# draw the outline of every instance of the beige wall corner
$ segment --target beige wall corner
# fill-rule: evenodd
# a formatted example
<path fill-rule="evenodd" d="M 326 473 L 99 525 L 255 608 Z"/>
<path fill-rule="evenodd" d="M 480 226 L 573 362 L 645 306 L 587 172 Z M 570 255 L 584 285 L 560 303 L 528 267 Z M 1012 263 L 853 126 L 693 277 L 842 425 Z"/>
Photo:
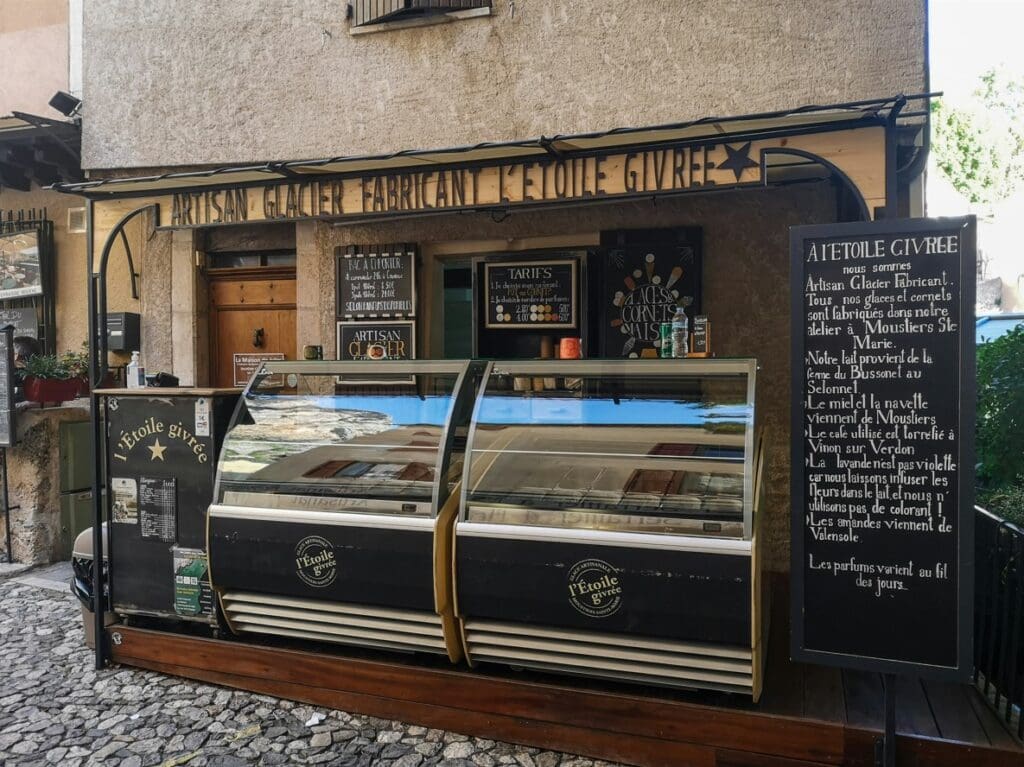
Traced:
<path fill-rule="evenodd" d="M 208 301 L 205 306 L 199 303 L 200 296 L 199 271 L 195 263 L 197 238 L 194 230 L 173 230 L 171 234 L 170 293 L 170 325 L 168 329 L 174 339 L 171 350 L 171 372 L 178 377 L 181 386 L 196 386 L 205 383 L 201 376 L 207 354 L 199 352 L 201 323 L 199 313 L 208 311 Z M 159 319 L 167 316 L 166 310 L 151 317 L 156 326 L 150 332 L 160 333 L 162 323 Z"/>
<path fill-rule="evenodd" d="M 321 222 L 298 222 L 295 229 L 296 265 L 296 303 L 297 307 L 296 326 L 296 358 L 301 360 L 301 350 L 304 345 L 323 344 L 325 358 L 335 357 L 333 345 L 323 341 L 333 337 L 334 291 L 333 247 L 331 243 L 331 225 Z"/>

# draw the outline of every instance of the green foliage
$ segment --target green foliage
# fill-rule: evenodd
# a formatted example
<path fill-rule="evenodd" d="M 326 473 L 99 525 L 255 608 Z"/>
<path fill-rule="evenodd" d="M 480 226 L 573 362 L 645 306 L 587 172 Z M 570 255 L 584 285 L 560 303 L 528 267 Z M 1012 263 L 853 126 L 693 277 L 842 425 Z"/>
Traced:
<path fill-rule="evenodd" d="M 55 379 L 64 380 L 73 377 L 59 358 L 54 355 L 33 355 L 26 360 L 23 370 L 24 375 L 42 379 Z"/>
<path fill-rule="evenodd" d="M 992 513 L 1018 525 L 1024 527 L 1024 475 L 1021 475 L 1012 483 L 993 490 L 978 492 L 978 504 Z"/>
<path fill-rule="evenodd" d="M 87 342 L 83 342 L 81 351 L 76 352 L 70 351 L 64 352 L 60 357 L 60 363 L 68 371 L 68 377 L 81 378 L 87 377 L 89 366 L 89 358 Z"/>
<path fill-rule="evenodd" d="M 970 105 L 963 107 L 953 107 L 940 100 L 932 104 L 933 155 L 941 172 L 971 203 L 992 204 L 1012 195 L 1024 180 L 1024 80 L 1012 79 L 999 70 L 992 69 L 985 73 Z"/>
<path fill-rule="evenodd" d="M 1006 516 L 1008 510 L 1024 523 L 1024 327 L 1018 327 L 1008 333 L 977 348 L 977 425 L 976 440 L 978 459 L 978 497 L 980 505 L 993 504 L 991 511 Z"/>

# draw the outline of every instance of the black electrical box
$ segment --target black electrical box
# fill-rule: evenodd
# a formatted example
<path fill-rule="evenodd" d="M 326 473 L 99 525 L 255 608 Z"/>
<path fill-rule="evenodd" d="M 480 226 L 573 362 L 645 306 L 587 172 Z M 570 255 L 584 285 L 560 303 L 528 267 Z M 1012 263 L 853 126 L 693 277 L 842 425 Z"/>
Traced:
<path fill-rule="evenodd" d="M 125 352 L 136 351 L 140 350 L 140 315 L 136 313 L 121 312 L 123 313 L 112 313 L 107 315 L 107 350 Z"/>

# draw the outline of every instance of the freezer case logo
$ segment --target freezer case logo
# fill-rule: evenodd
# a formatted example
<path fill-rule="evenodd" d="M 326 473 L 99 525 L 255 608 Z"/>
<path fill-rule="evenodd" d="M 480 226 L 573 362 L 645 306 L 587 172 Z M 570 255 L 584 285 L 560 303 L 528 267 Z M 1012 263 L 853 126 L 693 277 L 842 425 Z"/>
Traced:
<path fill-rule="evenodd" d="M 321 588 L 328 586 L 335 580 L 337 573 L 337 565 L 333 545 L 323 537 L 317 536 L 307 536 L 298 543 L 295 550 L 296 573 L 303 582 L 312 587 Z"/>
<path fill-rule="evenodd" d="M 573 565 L 569 570 L 567 582 L 570 603 L 579 612 L 589 617 L 600 618 L 611 616 L 620 609 L 622 601 L 622 590 L 618 570 L 608 563 L 598 559 L 585 559 Z"/>

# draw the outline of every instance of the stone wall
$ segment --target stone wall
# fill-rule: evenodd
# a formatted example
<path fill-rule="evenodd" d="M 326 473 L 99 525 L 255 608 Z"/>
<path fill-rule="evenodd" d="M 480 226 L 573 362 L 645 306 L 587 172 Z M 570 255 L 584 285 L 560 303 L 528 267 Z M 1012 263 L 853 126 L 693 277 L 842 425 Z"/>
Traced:
<path fill-rule="evenodd" d="M 61 539 L 60 476 L 60 423 L 72 421 L 84 421 L 89 419 L 88 400 L 78 400 L 63 407 L 50 407 L 43 409 L 33 404 L 19 405 L 17 415 L 17 445 L 8 449 L 9 499 L 11 506 L 21 507 L 11 511 L 12 548 L 15 562 L 41 564 L 55 561 L 60 557 Z"/>
<path fill-rule="evenodd" d="M 744 114 L 924 91 L 925 0 L 798 0 L 737 3 L 718 0 L 514 0 L 493 0 L 492 15 L 448 24 L 351 36 L 343 0 L 238 0 L 228 3 L 91 0 L 84 15 L 84 165 L 88 168 L 134 168 L 295 159 L 442 147 Z"/>

